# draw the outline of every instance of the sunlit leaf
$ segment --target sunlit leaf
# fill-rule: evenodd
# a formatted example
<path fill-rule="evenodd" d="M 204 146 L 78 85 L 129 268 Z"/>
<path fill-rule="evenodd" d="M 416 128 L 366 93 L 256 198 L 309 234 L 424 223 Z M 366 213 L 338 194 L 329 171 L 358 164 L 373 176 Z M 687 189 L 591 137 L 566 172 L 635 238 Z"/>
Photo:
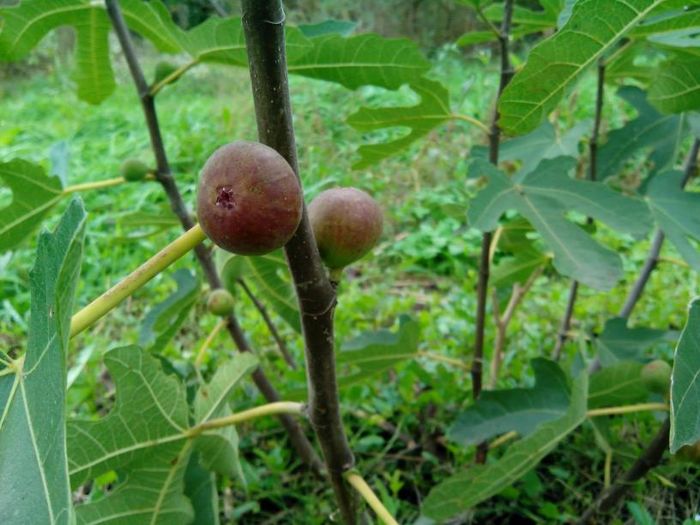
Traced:
<path fill-rule="evenodd" d="M 517 73 L 505 90 L 499 102 L 500 123 L 505 132 L 512 134 L 522 134 L 534 130 L 562 99 L 567 91 L 583 72 L 613 47 L 615 43 L 664 0 L 583 0 L 574 4 L 571 16 L 562 29 L 533 48 L 523 69 Z"/>

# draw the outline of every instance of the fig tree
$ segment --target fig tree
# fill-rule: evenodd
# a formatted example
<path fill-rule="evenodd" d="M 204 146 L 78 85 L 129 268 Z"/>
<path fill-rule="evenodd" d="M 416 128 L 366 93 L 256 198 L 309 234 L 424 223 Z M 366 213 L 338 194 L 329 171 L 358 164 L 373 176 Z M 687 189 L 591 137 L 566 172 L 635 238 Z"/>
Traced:
<path fill-rule="evenodd" d="M 234 304 L 234 299 L 230 292 L 223 288 L 218 288 L 210 292 L 207 299 L 207 309 L 214 315 L 223 317 L 229 315 L 233 312 Z"/>
<path fill-rule="evenodd" d="M 644 366 L 641 371 L 641 379 L 646 388 L 651 392 L 663 395 L 667 395 L 670 390 L 672 369 L 669 364 L 662 360 L 654 360 Z"/>
<path fill-rule="evenodd" d="M 302 216 L 303 196 L 299 182 L 293 170 L 283 157 L 270 147 L 254 142 L 239 141 L 221 147 L 215 151 L 207 161 L 200 176 L 197 200 L 197 213 L 200 224 L 207 236 L 217 245 L 227 251 L 241 255 L 262 255 L 284 246 L 296 231 Z"/>
<path fill-rule="evenodd" d="M 154 74 L 154 84 L 160 82 L 175 72 L 179 68 L 174 64 L 167 61 L 161 61 L 156 64 Z"/>
<path fill-rule="evenodd" d="M 326 266 L 332 270 L 341 269 L 364 256 L 376 245 L 382 233 L 383 219 L 382 211 L 377 203 L 370 195 L 358 189 L 350 187 L 329 189 L 319 194 L 308 207 L 309 218 L 320 254 Z"/>
<path fill-rule="evenodd" d="M 131 182 L 144 180 L 147 175 L 152 171 L 145 163 L 137 159 L 130 158 L 123 162 L 120 167 L 120 173 L 124 179 Z"/>

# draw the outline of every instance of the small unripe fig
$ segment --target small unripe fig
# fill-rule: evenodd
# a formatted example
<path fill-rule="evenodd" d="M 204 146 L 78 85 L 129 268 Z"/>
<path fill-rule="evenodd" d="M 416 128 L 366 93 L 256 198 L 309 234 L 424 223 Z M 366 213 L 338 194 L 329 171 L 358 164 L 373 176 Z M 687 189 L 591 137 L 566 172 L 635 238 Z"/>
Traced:
<path fill-rule="evenodd" d="M 124 179 L 131 182 L 144 180 L 147 175 L 152 171 L 146 164 L 139 160 L 131 158 L 124 161 L 120 167 L 120 173 Z"/>
<path fill-rule="evenodd" d="M 285 245 L 297 229 L 302 215 L 303 194 L 295 173 L 283 157 L 270 147 L 254 142 L 239 141 L 221 147 L 207 160 L 200 177 L 197 200 L 197 213 L 200 224 L 207 236 L 217 245 L 227 251 L 241 255 L 259 255 L 268 253 Z"/>
<path fill-rule="evenodd" d="M 234 305 L 234 299 L 230 292 L 223 288 L 219 288 L 210 292 L 210 293 L 207 299 L 207 307 L 211 314 L 222 317 L 230 315 L 233 311 Z"/>
<path fill-rule="evenodd" d="M 341 269 L 362 257 L 374 247 L 381 236 L 383 223 L 383 214 L 377 202 L 365 192 L 355 188 L 333 188 L 320 193 L 311 203 L 308 208 L 309 218 L 320 254 L 327 267 L 332 270 Z"/>
<path fill-rule="evenodd" d="M 156 64 L 154 74 L 154 83 L 160 82 L 175 72 L 179 68 L 174 64 L 167 61 L 161 61 Z"/>
<path fill-rule="evenodd" d="M 672 368 L 669 364 L 662 360 L 654 360 L 643 367 L 641 371 L 641 379 L 646 388 L 651 392 L 663 395 L 667 395 L 670 389 Z"/>

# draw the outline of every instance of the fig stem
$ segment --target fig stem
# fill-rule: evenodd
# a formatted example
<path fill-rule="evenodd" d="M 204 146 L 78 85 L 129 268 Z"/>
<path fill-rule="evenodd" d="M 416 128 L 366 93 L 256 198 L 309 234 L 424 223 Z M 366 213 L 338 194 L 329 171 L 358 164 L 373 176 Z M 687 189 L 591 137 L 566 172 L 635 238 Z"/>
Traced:
<path fill-rule="evenodd" d="M 73 337 L 86 329 L 100 319 L 124 300 L 173 263 L 193 249 L 207 238 L 199 225 L 195 225 L 152 257 L 117 284 L 72 316 L 71 324 L 70 337 Z"/>
<path fill-rule="evenodd" d="M 115 186 L 125 183 L 127 181 L 122 177 L 113 178 L 104 180 L 79 184 L 68 186 L 63 189 L 63 195 L 84 191 L 99 189 Z"/>
<path fill-rule="evenodd" d="M 174 71 L 170 74 L 152 86 L 149 91 L 150 96 L 154 97 L 166 86 L 176 81 L 190 69 L 200 63 L 195 59 L 181 66 Z"/>
<path fill-rule="evenodd" d="M 386 508 L 379 499 L 371 488 L 360 474 L 352 470 L 346 472 L 344 476 L 348 483 L 357 490 L 357 491 L 382 521 L 387 525 L 398 525 L 397 521 Z"/>
<path fill-rule="evenodd" d="M 220 428 L 238 424 L 254 419 L 266 416 L 283 414 L 304 416 L 305 410 L 305 406 L 303 403 L 286 401 L 279 401 L 270 403 L 222 417 L 203 422 L 191 428 L 187 433 L 189 437 L 195 437 L 203 433 L 208 430 Z"/>
<path fill-rule="evenodd" d="M 635 404 L 622 406 L 599 408 L 601 409 L 592 409 L 587 411 L 587 417 L 592 417 L 610 415 L 617 415 L 637 412 L 646 411 L 669 411 L 669 406 L 665 403 L 644 403 L 640 404 Z"/>
<path fill-rule="evenodd" d="M 464 121 L 476 126 L 484 133 L 488 133 L 489 129 L 486 124 L 483 123 L 477 119 L 468 115 L 460 114 L 453 114 L 450 116 L 454 119 Z"/>
<path fill-rule="evenodd" d="M 222 329 L 226 326 L 227 322 L 226 318 L 219 320 L 207 337 L 199 349 L 196 356 L 194 364 L 195 369 L 198 370 L 201 366 L 207 351 L 214 339 Z"/>

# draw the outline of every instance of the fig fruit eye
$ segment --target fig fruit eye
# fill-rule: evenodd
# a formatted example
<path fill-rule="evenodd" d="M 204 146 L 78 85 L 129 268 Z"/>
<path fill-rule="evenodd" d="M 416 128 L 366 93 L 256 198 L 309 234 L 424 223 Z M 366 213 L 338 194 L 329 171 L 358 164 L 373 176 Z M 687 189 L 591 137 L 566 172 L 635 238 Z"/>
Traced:
<path fill-rule="evenodd" d="M 356 188 L 333 188 L 320 193 L 311 203 L 308 208 L 309 218 L 321 256 L 326 266 L 332 270 L 342 269 L 367 254 L 377 243 L 382 234 L 383 222 L 383 214 L 377 202 L 368 194 Z"/>
<path fill-rule="evenodd" d="M 218 148 L 207 161 L 202 171 L 199 183 L 197 201 L 197 213 L 200 224 L 207 236 L 217 245 L 227 251 L 241 255 L 261 255 L 275 250 L 285 245 L 296 231 L 302 216 L 303 194 L 297 178 L 292 168 L 282 156 L 273 149 L 260 143 L 239 141 Z"/>

